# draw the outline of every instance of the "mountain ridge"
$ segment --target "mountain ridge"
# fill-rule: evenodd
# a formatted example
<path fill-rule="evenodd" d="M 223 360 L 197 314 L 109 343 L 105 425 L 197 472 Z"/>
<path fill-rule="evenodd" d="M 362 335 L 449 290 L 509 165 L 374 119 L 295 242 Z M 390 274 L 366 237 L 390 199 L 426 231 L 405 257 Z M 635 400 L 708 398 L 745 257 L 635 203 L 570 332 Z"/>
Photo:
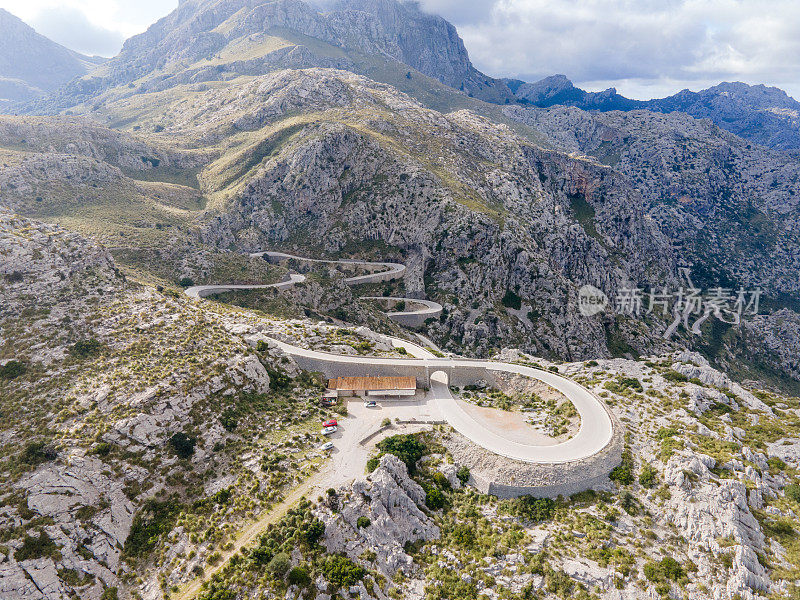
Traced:
<path fill-rule="evenodd" d="M 519 80 L 504 80 L 513 90 L 516 97 L 524 103 L 541 108 L 556 106 L 570 106 L 584 110 L 605 112 L 614 111 L 648 110 L 652 112 L 683 112 L 695 118 L 708 118 L 723 129 L 759 144 L 780 150 L 795 150 L 800 148 L 800 103 L 778 88 L 761 84 L 751 85 L 740 82 L 724 82 L 698 92 L 685 89 L 668 97 L 649 100 L 633 100 L 620 95 L 614 87 L 600 92 L 588 92 L 577 87 L 563 74 L 558 74 L 530 83 Z"/>
<path fill-rule="evenodd" d="M 98 57 L 89 57 L 68 49 L 38 33 L 20 19 L 4 9 L 0 8 L 0 109 L 7 108 L 32 100 L 56 89 L 73 78 L 86 73 L 89 69 L 103 60 Z"/>

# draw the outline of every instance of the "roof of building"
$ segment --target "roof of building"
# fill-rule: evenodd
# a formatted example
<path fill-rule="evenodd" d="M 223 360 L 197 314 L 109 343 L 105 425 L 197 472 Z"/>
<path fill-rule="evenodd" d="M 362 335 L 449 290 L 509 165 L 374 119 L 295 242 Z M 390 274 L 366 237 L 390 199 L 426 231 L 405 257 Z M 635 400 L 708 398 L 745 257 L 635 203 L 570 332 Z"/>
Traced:
<path fill-rule="evenodd" d="M 356 390 L 360 391 L 391 390 L 409 390 L 416 389 L 416 381 L 415 377 L 340 377 L 329 381 L 329 389 L 338 390 Z"/>

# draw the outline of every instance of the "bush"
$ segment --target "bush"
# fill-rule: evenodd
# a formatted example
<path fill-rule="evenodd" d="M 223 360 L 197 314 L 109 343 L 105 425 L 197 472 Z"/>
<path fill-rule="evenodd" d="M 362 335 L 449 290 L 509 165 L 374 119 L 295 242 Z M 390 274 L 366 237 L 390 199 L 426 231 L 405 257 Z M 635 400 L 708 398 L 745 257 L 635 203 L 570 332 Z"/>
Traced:
<path fill-rule="evenodd" d="M 321 565 L 322 572 L 328 581 L 335 586 L 340 587 L 345 587 L 355 585 L 366 575 L 366 571 L 361 567 L 354 563 L 345 556 L 341 555 L 329 555 Z"/>
<path fill-rule="evenodd" d="M 269 369 L 268 367 L 267 371 L 270 381 L 269 386 L 271 390 L 276 391 L 284 390 L 290 387 L 291 383 L 291 379 L 285 372 L 275 369 Z"/>
<path fill-rule="evenodd" d="M 513 515 L 528 521 L 539 522 L 550 520 L 553 516 L 555 512 L 555 501 L 549 498 L 536 498 L 532 496 L 521 496 L 521 497 L 509 500 L 503 503 L 503 509 Z"/>
<path fill-rule="evenodd" d="M 623 452 L 621 457 L 622 461 L 620 465 L 614 468 L 609 475 L 609 478 L 620 485 L 630 485 L 634 480 L 634 467 L 632 454 L 629 448 L 626 448 Z"/>
<path fill-rule="evenodd" d="M 77 358 L 85 358 L 99 354 L 102 345 L 97 339 L 90 339 L 88 340 L 82 340 L 77 342 L 71 347 L 69 351 L 71 355 Z"/>
<path fill-rule="evenodd" d="M 41 530 L 37 538 L 25 535 L 22 546 L 14 552 L 14 556 L 17 561 L 21 561 L 46 557 L 52 557 L 56 556 L 58 552 L 56 544 L 45 531 Z"/>
<path fill-rule="evenodd" d="M 505 295 L 502 299 L 503 306 L 516 310 L 520 310 L 522 305 L 521 298 L 517 294 L 510 290 L 508 290 Z"/>
<path fill-rule="evenodd" d="M 358 517 L 357 522 L 357 527 L 360 528 L 366 528 L 370 526 L 371 524 L 371 520 L 367 517 L 362 515 Z"/>
<path fill-rule="evenodd" d="M 662 372 L 662 377 L 666 380 L 672 382 L 688 382 L 688 377 L 683 374 L 673 370 L 669 370 L 663 373 Z"/>
<path fill-rule="evenodd" d="M 104 590 L 99 600 L 118 600 L 118 587 L 109 587 Z"/>
<path fill-rule="evenodd" d="M 292 568 L 287 575 L 287 580 L 290 585 L 296 585 L 302 587 L 308 586 L 311 582 L 311 578 L 307 566 L 303 565 L 299 565 Z"/>
<path fill-rule="evenodd" d="M 162 536 L 171 531 L 181 509 L 181 505 L 176 500 L 169 500 L 160 502 L 150 498 L 134 518 L 130 531 L 123 547 L 123 551 L 127 556 L 138 557 L 146 555 L 155 548 Z"/>
<path fill-rule="evenodd" d="M 21 362 L 14 360 L 10 360 L 4 365 L 0 367 L 0 379 L 4 379 L 11 380 L 22 375 L 27 371 L 27 367 Z"/>
<path fill-rule="evenodd" d="M 452 486 L 450 482 L 444 474 L 440 472 L 436 472 L 433 476 L 433 479 L 436 485 L 443 490 L 450 490 Z"/>
<path fill-rule="evenodd" d="M 646 578 L 652 582 L 663 582 L 664 580 L 677 581 L 681 580 L 686 576 L 686 572 L 684 568 L 678 561 L 671 557 L 667 556 L 657 562 L 653 561 L 648 562 L 644 565 L 643 572 Z"/>
<path fill-rule="evenodd" d="M 379 449 L 384 452 L 392 454 L 396 456 L 406 464 L 409 474 L 413 474 L 416 469 L 416 463 L 426 452 L 426 447 L 414 434 L 400 434 L 385 439 L 378 444 Z"/>
<path fill-rule="evenodd" d="M 425 502 L 428 507 L 433 510 L 437 510 L 443 508 L 445 504 L 445 496 L 439 488 L 432 486 L 430 486 L 426 493 L 426 498 Z"/>
<path fill-rule="evenodd" d="M 289 569 L 291 565 L 291 561 L 289 555 L 283 552 L 275 555 L 270 561 L 267 566 L 267 570 L 277 577 L 283 577 Z"/>
<path fill-rule="evenodd" d="M 230 589 L 227 583 L 214 581 L 212 580 L 209 584 L 209 588 L 198 597 L 197 600 L 236 600 L 237 595 L 234 591 Z"/>
<path fill-rule="evenodd" d="M 258 340 L 256 346 L 256 350 L 259 352 L 266 352 L 269 348 L 269 346 L 265 340 Z"/>
<path fill-rule="evenodd" d="M 366 472 L 371 473 L 379 466 L 380 462 L 378 457 L 374 456 L 369 458 L 366 464 Z"/>
<path fill-rule="evenodd" d="M 658 474 L 656 469 L 648 464 L 642 466 L 642 470 L 639 476 L 639 483 L 641 486 L 649 489 L 654 487 L 658 480 Z"/>
<path fill-rule="evenodd" d="M 27 444 L 20 456 L 20 461 L 31 466 L 35 466 L 45 462 L 51 461 L 57 459 L 57 452 L 55 448 L 44 441 L 35 441 Z"/>
<path fill-rule="evenodd" d="M 476 539 L 474 530 L 472 526 L 467 524 L 459 524 L 454 527 L 451 536 L 454 542 L 458 545 L 465 548 L 471 548 L 474 544 Z"/>
<path fill-rule="evenodd" d="M 796 503 L 800 504 L 800 485 L 794 484 L 790 484 L 785 487 L 785 496 Z"/>
<path fill-rule="evenodd" d="M 301 537 L 307 546 L 314 546 L 324 534 L 325 530 L 325 524 L 318 519 L 314 518 L 311 522 L 305 523 L 301 526 Z"/>
<path fill-rule="evenodd" d="M 193 455 L 196 442 L 196 438 L 190 437 L 182 432 L 178 432 L 171 437 L 168 442 L 173 451 L 179 458 L 186 459 L 190 458 Z"/>
<path fill-rule="evenodd" d="M 228 408 L 221 415 L 219 419 L 220 423 L 225 430 L 229 432 L 233 432 L 237 428 L 238 424 L 237 414 L 234 409 Z"/>
<path fill-rule="evenodd" d="M 456 471 L 456 476 L 463 485 L 467 484 L 470 478 L 470 469 L 466 466 L 462 466 Z"/>

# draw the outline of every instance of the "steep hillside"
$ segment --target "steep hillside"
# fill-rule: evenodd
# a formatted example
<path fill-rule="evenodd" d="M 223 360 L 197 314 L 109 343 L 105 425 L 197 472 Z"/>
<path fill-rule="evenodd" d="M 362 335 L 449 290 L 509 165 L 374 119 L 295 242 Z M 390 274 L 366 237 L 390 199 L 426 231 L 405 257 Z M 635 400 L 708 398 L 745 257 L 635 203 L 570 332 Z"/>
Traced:
<path fill-rule="evenodd" d="M 91 104 L 103 103 L 111 90 L 113 97 L 156 91 L 186 83 L 227 80 L 238 75 L 259 75 L 279 68 L 328 67 L 345 69 L 395 84 L 418 77 L 427 82 L 420 86 L 407 82 L 410 87 L 431 88 L 428 79 L 462 90 L 463 94 L 500 102 L 514 98 L 505 84 L 481 74 L 470 63 L 465 49 L 453 26 L 440 18 L 422 13 L 414 4 L 389 0 L 343 0 L 324 13 L 311 4 L 298 0 L 189 0 L 152 26 L 144 33 L 128 40 L 119 55 L 97 70 L 61 90 L 54 100 L 44 106 L 63 109 L 85 102 Z"/>
<path fill-rule="evenodd" d="M 0 111 L 5 111 L 53 91 L 74 78 L 83 75 L 102 60 L 81 55 L 62 46 L 37 33 L 22 21 L 4 9 L 0 8 Z"/>

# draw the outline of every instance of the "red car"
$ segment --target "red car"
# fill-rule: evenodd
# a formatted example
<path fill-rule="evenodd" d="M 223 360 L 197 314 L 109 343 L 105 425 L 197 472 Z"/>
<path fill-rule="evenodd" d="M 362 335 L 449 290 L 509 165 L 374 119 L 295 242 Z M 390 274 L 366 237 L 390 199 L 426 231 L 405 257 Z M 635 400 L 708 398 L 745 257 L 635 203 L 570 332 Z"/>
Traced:
<path fill-rule="evenodd" d="M 323 427 L 334 427 L 338 425 L 337 420 L 335 419 L 331 419 L 323 423 Z"/>

